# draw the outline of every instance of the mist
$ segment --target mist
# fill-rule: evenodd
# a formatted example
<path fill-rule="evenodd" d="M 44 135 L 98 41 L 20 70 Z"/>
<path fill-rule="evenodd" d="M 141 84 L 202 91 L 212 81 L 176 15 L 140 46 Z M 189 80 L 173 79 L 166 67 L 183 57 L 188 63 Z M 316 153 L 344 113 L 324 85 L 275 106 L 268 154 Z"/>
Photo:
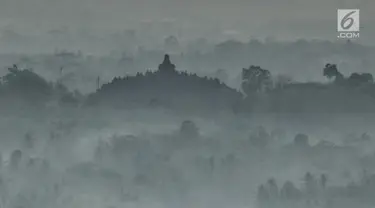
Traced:
<path fill-rule="evenodd" d="M 243 208 L 368 208 L 374 206 L 375 176 L 374 125 L 375 121 L 374 44 L 374 2 L 369 0 L 336 1 L 278 0 L 256 1 L 234 0 L 173 1 L 169 0 L 111 0 L 107 1 L 91 0 L 0 0 L 0 208 L 79 208 L 83 207 L 118 208 L 123 207 L 188 208 L 192 207 Z M 360 8 L 360 38 L 338 39 L 336 9 Z"/>

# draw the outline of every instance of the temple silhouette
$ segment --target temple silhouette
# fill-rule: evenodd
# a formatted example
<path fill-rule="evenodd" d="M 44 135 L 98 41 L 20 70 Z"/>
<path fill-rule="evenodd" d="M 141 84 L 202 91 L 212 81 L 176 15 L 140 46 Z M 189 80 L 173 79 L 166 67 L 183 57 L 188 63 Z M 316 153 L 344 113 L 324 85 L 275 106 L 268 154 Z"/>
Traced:
<path fill-rule="evenodd" d="M 175 65 L 171 63 L 170 58 L 168 54 L 167 53 L 164 57 L 164 58 L 163 62 L 159 65 L 158 70 L 163 73 L 171 73 L 176 72 Z"/>
<path fill-rule="evenodd" d="M 202 77 L 183 71 L 176 70 L 176 66 L 172 63 L 168 54 L 166 54 L 162 63 L 158 65 L 158 70 L 154 71 L 148 71 L 145 73 L 138 73 L 134 76 L 116 77 L 110 82 L 101 86 L 96 92 L 89 95 L 88 102 L 89 105 L 100 105 L 113 106 L 121 108 L 132 107 L 149 107 L 160 106 L 168 108 L 191 109 L 200 109 L 207 108 L 211 109 L 232 107 L 232 105 L 242 98 L 242 94 L 236 90 L 229 87 L 215 78 Z"/>

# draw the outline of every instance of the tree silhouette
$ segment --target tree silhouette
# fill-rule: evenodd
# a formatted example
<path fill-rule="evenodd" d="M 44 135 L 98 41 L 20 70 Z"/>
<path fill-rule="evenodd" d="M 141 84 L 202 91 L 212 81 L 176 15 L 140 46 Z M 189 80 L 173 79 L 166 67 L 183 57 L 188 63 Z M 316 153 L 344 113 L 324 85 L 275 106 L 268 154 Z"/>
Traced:
<path fill-rule="evenodd" d="M 243 68 L 242 73 L 242 89 L 248 96 L 252 94 L 266 90 L 270 87 L 272 82 L 271 79 L 271 74 L 268 70 L 264 69 L 263 69 L 259 66 L 253 66 L 253 65 L 248 68 L 249 69 Z"/>
<path fill-rule="evenodd" d="M 353 85 L 359 85 L 369 83 L 373 83 L 374 81 L 372 74 L 368 73 L 352 73 L 348 79 L 349 83 Z"/>
<path fill-rule="evenodd" d="M 52 88 L 50 84 L 44 79 L 29 69 L 20 69 L 16 66 L 18 65 L 14 65 L 8 69 L 9 73 L 2 77 L 2 81 L 3 89 L 11 95 L 20 95 L 27 96 L 31 98 L 36 99 L 45 98 L 51 94 Z"/>
<path fill-rule="evenodd" d="M 326 64 L 324 69 L 323 70 L 323 75 L 329 79 L 335 78 L 335 82 L 343 80 L 343 76 L 338 70 L 336 64 L 328 64 L 330 63 Z"/>

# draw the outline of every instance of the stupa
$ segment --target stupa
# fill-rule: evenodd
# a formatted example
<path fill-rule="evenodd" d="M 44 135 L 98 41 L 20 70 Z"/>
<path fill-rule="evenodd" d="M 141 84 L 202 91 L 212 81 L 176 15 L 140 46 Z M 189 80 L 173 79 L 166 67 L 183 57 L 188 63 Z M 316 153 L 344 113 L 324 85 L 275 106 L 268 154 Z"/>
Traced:
<path fill-rule="evenodd" d="M 158 69 L 160 72 L 167 73 L 175 72 L 175 68 L 176 68 L 174 64 L 171 63 L 170 58 L 168 54 L 167 53 L 164 57 L 164 58 L 163 62 L 159 65 Z"/>

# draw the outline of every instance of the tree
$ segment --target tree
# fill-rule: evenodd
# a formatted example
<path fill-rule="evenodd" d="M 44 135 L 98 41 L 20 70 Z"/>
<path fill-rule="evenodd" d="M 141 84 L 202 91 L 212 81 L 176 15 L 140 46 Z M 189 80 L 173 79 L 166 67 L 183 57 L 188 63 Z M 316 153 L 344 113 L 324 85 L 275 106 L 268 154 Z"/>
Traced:
<path fill-rule="evenodd" d="M 323 70 L 323 76 L 327 77 L 329 79 L 333 79 L 331 78 L 335 77 L 335 82 L 341 81 L 343 80 L 343 76 L 338 70 L 336 64 L 328 64 L 330 63 L 326 64 L 324 69 Z"/>
<path fill-rule="evenodd" d="M 248 69 L 243 68 L 242 73 L 242 89 L 248 96 L 252 94 L 266 90 L 271 86 L 272 82 L 271 78 L 271 74 L 268 70 L 264 69 L 263 69 L 259 66 L 255 66 L 251 65 Z"/>
<path fill-rule="evenodd" d="M 14 65 L 8 69 L 9 73 L 2 77 L 3 85 L 4 89 L 11 95 L 15 93 L 18 94 L 22 94 L 23 96 L 27 96 L 35 100 L 48 96 L 52 92 L 52 88 L 50 84 L 44 79 L 29 69 L 20 69 L 16 66 L 18 65 Z"/>
<path fill-rule="evenodd" d="M 348 79 L 349 83 L 353 85 L 359 85 L 369 83 L 373 83 L 374 81 L 372 74 L 368 73 L 352 73 Z"/>

